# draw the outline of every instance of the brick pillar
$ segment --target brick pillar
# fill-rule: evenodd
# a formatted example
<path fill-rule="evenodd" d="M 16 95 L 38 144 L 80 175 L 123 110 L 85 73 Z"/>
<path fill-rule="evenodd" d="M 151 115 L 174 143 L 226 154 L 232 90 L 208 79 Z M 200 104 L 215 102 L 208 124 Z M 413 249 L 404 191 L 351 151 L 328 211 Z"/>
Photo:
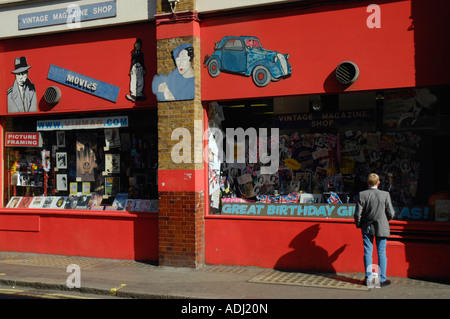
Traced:
<path fill-rule="evenodd" d="M 200 92 L 200 72 L 201 66 L 199 24 L 196 12 L 192 11 L 193 7 L 193 1 L 181 1 L 177 7 L 177 14 L 176 18 L 172 13 L 167 13 L 166 0 L 162 0 L 158 4 L 156 20 L 157 30 L 157 73 L 166 75 L 175 69 L 175 65 L 171 55 L 172 50 L 184 43 L 190 43 L 194 48 L 194 59 L 191 64 L 195 72 L 195 99 L 187 101 L 158 102 L 158 150 L 159 158 L 158 177 L 159 199 L 159 265 L 164 266 L 191 267 L 196 268 L 204 263 L 204 221 L 205 179 L 204 166 L 202 161 L 195 163 L 194 158 L 195 154 L 201 154 L 203 147 L 201 139 L 203 128 L 204 111 L 202 106 Z M 171 157 L 172 149 L 180 140 L 171 141 L 172 130 L 183 127 L 188 130 L 192 138 L 190 145 L 191 149 L 191 161 L 187 163 L 175 163 Z"/>

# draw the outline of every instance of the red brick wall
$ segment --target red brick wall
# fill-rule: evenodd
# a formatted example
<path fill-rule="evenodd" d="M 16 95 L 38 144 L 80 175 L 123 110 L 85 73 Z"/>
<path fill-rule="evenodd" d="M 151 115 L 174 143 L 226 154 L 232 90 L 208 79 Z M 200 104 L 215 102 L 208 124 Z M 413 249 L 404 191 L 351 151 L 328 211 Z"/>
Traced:
<path fill-rule="evenodd" d="M 164 266 L 187 267 L 191 267 L 195 268 L 204 263 L 204 203 L 203 192 L 160 192 L 159 209 L 159 264 Z"/>
<path fill-rule="evenodd" d="M 172 19 L 172 14 L 167 15 L 166 0 L 158 2 L 157 33 L 157 73 L 166 75 L 175 68 L 171 53 L 179 44 L 190 43 L 194 48 L 194 59 L 191 63 L 195 73 L 195 99 L 184 101 L 158 102 L 158 167 L 161 177 L 158 182 L 159 190 L 159 264 L 163 266 L 188 267 L 196 268 L 204 263 L 205 257 L 204 219 L 205 211 L 203 187 L 196 187 L 203 184 L 205 177 L 204 164 L 193 161 L 188 163 L 175 163 L 171 157 L 171 150 L 179 142 L 171 139 L 172 131 L 177 128 L 186 128 L 193 137 L 198 135 L 202 136 L 203 128 L 195 125 L 196 121 L 204 122 L 204 110 L 201 102 L 200 89 L 201 60 L 200 39 L 196 33 L 199 29 L 199 23 L 194 12 L 186 15 L 182 20 Z M 197 154 L 202 158 L 203 144 L 193 141 L 191 148 L 192 160 Z M 177 10 L 193 10 L 196 1 L 190 0 L 182 1 L 182 6 L 177 5 Z"/>

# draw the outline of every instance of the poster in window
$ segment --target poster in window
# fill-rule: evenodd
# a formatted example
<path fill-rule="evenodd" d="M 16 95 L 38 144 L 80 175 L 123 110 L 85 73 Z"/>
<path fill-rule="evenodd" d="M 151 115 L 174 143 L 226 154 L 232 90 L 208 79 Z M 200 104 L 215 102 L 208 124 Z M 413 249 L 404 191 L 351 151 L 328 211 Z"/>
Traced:
<path fill-rule="evenodd" d="M 429 88 L 408 88 L 406 89 L 398 89 L 386 91 L 384 95 L 383 106 L 383 125 L 386 130 L 421 129 L 435 129 L 435 119 L 437 114 L 436 107 L 439 98 Z"/>
<path fill-rule="evenodd" d="M 94 182 L 95 180 L 94 168 L 98 167 L 97 166 L 96 161 L 97 139 L 97 133 L 78 133 L 76 143 L 76 157 L 77 177 L 77 181 L 79 178 L 81 182 Z"/>
<path fill-rule="evenodd" d="M 299 172 L 295 174 L 295 178 L 299 183 L 299 190 L 301 190 L 305 192 L 307 192 L 311 190 L 311 173 L 309 173 Z"/>
<path fill-rule="evenodd" d="M 120 141 L 119 129 L 117 128 L 110 128 L 104 130 L 105 138 L 105 146 L 109 148 L 116 148 L 121 146 Z"/>
<path fill-rule="evenodd" d="M 109 174 L 120 173 L 120 154 L 105 154 L 105 168 L 107 173 Z"/>
<path fill-rule="evenodd" d="M 56 186 L 58 191 L 67 191 L 68 184 L 67 179 L 67 174 L 57 174 L 56 177 Z"/>
<path fill-rule="evenodd" d="M 70 189 L 70 193 L 68 194 L 73 195 L 77 195 L 78 191 L 78 186 L 77 182 L 71 182 L 69 183 Z"/>
<path fill-rule="evenodd" d="M 115 196 L 117 193 L 119 189 L 120 178 L 118 177 L 106 177 L 105 180 L 105 195 L 110 196 Z"/>
<path fill-rule="evenodd" d="M 90 187 L 90 182 L 83 182 L 82 185 L 82 194 L 85 195 L 90 195 L 91 192 Z"/>
<path fill-rule="evenodd" d="M 56 167 L 59 169 L 67 169 L 67 153 L 65 152 L 56 152 Z"/>
<path fill-rule="evenodd" d="M 64 148 L 66 143 L 65 140 L 65 132 L 63 131 L 58 131 L 56 132 L 57 146 L 59 148 Z"/>

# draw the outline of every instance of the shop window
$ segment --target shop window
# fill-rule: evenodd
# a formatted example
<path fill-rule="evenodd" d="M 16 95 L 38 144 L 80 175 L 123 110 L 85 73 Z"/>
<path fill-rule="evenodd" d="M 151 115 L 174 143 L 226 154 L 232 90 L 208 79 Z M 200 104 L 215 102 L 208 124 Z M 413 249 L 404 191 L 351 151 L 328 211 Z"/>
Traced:
<path fill-rule="evenodd" d="M 444 157 L 437 155 L 449 148 L 449 119 L 444 107 L 448 99 L 444 88 L 407 88 L 392 90 L 325 95 L 304 96 L 258 100 L 216 102 L 209 105 L 209 126 L 220 130 L 219 138 L 210 135 L 209 174 L 210 213 L 216 214 L 327 217 L 342 217 L 329 214 L 325 208 L 319 216 L 313 212 L 320 213 L 320 204 L 355 204 L 359 192 L 367 188 L 366 179 L 368 174 L 374 172 L 380 176 L 382 190 L 389 191 L 397 213 L 395 218 L 405 220 L 442 220 L 438 207 L 449 207 L 450 170 L 447 165 L 443 165 Z M 269 154 L 276 152 L 279 166 L 270 174 L 262 174 L 261 169 L 265 164 L 260 161 L 260 149 L 251 149 L 251 127 L 257 132 L 261 128 L 266 128 L 268 133 L 265 146 Z M 240 152 L 245 156 L 242 162 L 229 162 L 226 157 L 228 138 L 225 131 L 240 127 L 244 129 L 244 139 L 231 141 L 234 145 L 234 155 Z M 279 129 L 278 149 L 273 150 L 273 128 Z M 308 204 L 318 205 L 308 213 L 299 206 Z M 351 207 L 342 216 L 352 218 Z M 266 206 L 257 204 L 274 204 L 280 207 Z M 256 136 L 259 144 L 262 136 Z"/>
<path fill-rule="evenodd" d="M 4 206 L 11 208 L 43 208 L 66 209 L 113 210 L 151 212 L 158 212 L 157 169 L 158 158 L 157 141 L 157 125 L 156 110 L 138 111 L 100 114 L 90 117 L 85 114 L 77 116 L 73 115 L 45 117 L 13 117 L 5 120 L 5 186 Z"/>

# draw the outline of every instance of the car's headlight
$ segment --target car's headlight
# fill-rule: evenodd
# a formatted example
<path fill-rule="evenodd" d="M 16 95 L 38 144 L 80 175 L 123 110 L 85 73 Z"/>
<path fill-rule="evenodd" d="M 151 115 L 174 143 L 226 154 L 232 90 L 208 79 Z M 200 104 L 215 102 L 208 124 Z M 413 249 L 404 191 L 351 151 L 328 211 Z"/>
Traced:
<path fill-rule="evenodd" d="M 276 63 L 278 62 L 278 57 L 276 56 L 273 57 L 273 62 Z"/>

